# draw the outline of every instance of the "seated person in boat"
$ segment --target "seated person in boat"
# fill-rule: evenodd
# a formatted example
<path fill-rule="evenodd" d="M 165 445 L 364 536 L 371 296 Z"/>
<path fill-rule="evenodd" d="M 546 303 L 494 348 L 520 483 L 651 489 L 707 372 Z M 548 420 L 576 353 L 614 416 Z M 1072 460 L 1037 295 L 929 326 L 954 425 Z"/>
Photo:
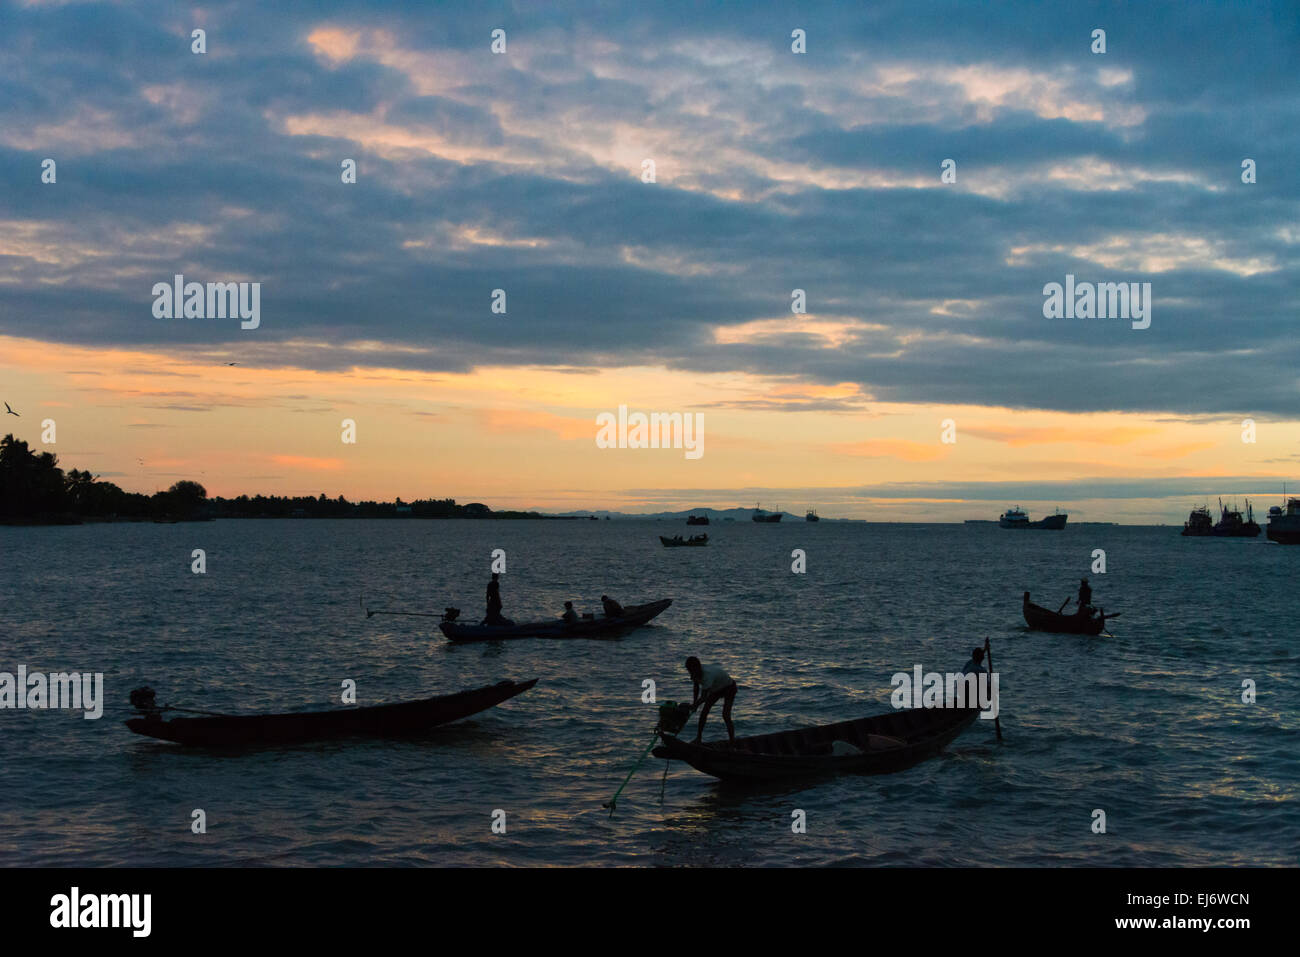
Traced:
<path fill-rule="evenodd" d="M 698 658 L 691 656 L 686 659 L 685 666 L 693 681 L 692 708 L 702 707 L 694 743 L 700 743 L 707 718 L 712 705 L 721 698 L 724 702 L 723 717 L 731 745 L 735 744 L 735 736 L 731 713 L 738 688 L 736 683 L 724 669 L 715 665 L 702 665 Z"/>
<path fill-rule="evenodd" d="M 508 620 L 503 617 L 501 613 L 503 607 L 500 595 L 499 573 L 494 572 L 487 586 L 485 598 L 486 602 L 486 612 L 484 623 L 494 625 L 507 624 Z"/>
<path fill-rule="evenodd" d="M 574 609 L 572 601 L 565 601 L 564 606 L 565 610 L 562 617 L 565 624 L 572 624 L 579 621 L 579 615 Z"/>
<path fill-rule="evenodd" d="M 982 647 L 972 649 L 971 658 L 962 669 L 962 674 L 982 674 L 985 670 L 982 664 L 985 653 Z"/>
<path fill-rule="evenodd" d="M 604 611 L 607 617 L 622 617 L 625 613 L 624 608 L 616 601 L 606 595 L 602 595 L 601 600 Z"/>

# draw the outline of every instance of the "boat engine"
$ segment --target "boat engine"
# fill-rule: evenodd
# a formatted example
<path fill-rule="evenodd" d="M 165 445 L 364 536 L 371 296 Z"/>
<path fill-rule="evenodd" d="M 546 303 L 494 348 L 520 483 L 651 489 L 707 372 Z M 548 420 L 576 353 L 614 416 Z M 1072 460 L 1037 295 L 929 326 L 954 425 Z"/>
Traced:
<path fill-rule="evenodd" d="M 664 701 L 659 706 L 659 723 L 658 730 L 664 733 L 675 735 L 679 733 L 686 724 L 690 716 L 692 710 L 689 705 L 672 701 Z"/>
<path fill-rule="evenodd" d="M 157 714 L 160 710 L 156 703 L 156 692 L 147 685 L 133 690 L 129 694 L 130 703 L 136 710 L 147 714 L 152 713 Z"/>

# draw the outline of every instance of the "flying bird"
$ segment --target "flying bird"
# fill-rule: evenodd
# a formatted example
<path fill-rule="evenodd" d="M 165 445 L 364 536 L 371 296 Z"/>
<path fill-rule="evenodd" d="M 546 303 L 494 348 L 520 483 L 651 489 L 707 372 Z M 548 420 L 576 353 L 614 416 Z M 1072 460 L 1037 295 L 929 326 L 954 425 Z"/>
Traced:
<path fill-rule="evenodd" d="M 5 402 L 5 407 L 8 414 L 20 417 L 19 413 L 14 412 L 7 402 Z"/>

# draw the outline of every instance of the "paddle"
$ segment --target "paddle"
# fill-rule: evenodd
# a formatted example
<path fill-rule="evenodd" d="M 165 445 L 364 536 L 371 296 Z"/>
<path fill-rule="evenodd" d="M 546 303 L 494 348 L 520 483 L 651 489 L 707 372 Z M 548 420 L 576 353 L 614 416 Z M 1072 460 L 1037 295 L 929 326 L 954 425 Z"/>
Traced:
<path fill-rule="evenodd" d="M 986 636 L 985 647 L 984 645 L 985 655 L 988 666 L 989 680 L 992 681 L 993 668 L 993 664 L 991 656 L 991 645 L 988 637 Z M 995 729 L 998 741 L 1002 741 L 1003 737 L 1000 726 L 1000 719 L 995 714 Z"/>
<path fill-rule="evenodd" d="M 359 596 L 359 602 L 366 613 L 367 618 L 377 615 L 390 615 L 443 618 L 444 616 L 431 613 L 425 613 L 402 611 L 378 610 L 372 610 L 365 606 L 364 600 L 364 596 Z"/>
<path fill-rule="evenodd" d="M 1066 606 L 1070 603 L 1071 599 L 1072 598 L 1068 597 L 1067 598 L 1058 609 L 1057 614 L 1060 614 Z"/>

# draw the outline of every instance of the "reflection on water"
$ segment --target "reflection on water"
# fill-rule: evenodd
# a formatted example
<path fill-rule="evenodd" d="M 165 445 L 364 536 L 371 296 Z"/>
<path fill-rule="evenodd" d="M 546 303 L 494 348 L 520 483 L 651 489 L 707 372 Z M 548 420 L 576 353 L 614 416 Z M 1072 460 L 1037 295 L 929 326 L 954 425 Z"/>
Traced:
<path fill-rule="evenodd" d="M 719 525 L 708 549 L 662 549 L 657 539 L 675 526 L 650 522 L 499 522 L 229 521 L 194 525 L 122 525 L 0 530 L 2 554 L 24 556 L 0 575 L 0 602 L 9 610 L 0 669 L 103 671 L 107 703 L 100 722 L 60 713 L 0 712 L 0 855 L 4 864 L 267 865 L 660 865 L 1295 864 L 1300 838 L 1293 589 L 1300 549 L 1183 539 L 1170 529 L 1068 528 L 1062 533 L 1010 534 L 984 526 Z M 956 669 L 988 634 L 1001 677 L 1003 744 L 988 722 L 978 722 L 941 756 L 902 773 L 743 788 L 720 784 L 674 761 L 661 794 L 663 762 L 649 757 L 621 795 L 615 816 L 602 809 L 648 742 L 655 709 L 641 701 L 644 680 L 655 680 L 659 698 L 689 699 L 686 655 L 722 664 L 741 684 L 734 716 L 742 736 L 886 711 L 893 672 Z M 122 727 L 129 689 L 149 683 L 164 701 L 217 711 L 250 712 L 336 706 L 343 682 L 356 681 L 360 705 L 427 696 L 498 681 L 536 677 L 537 687 L 491 711 L 413 739 L 341 741 L 236 752 L 195 752 L 134 736 Z M 357 604 L 437 613 L 450 604 L 477 620 L 492 548 L 506 548 L 505 613 L 517 619 L 558 615 L 566 599 L 591 612 L 604 592 L 627 604 L 671 596 L 675 603 L 654 625 L 615 641 L 519 641 L 453 647 L 428 619 L 364 615 Z M 1091 577 L 1097 603 L 1121 612 L 1111 640 L 1030 633 L 1019 616 L 1022 590 L 1054 607 L 1072 592 L 1097 547 L 1106 548 L 1111 572 Z M 188 555 L 195 546 L 208 550 L 208 574 L 191 575 Z M 788 571 L 794 547 L 808 552 L 807 575 Z M 1092 834 L 1092 810 L 1107 810 L 1108 834 Z M 208 833 L 190 832 L 193 809 L 207 812 Z M 1254 680 L 1259 700 L 1241 703 L 1242 680 Z M 495 810 L 506 812 L 506 834 L 491 832 Z M 804 811 L 807 833 L 791 831 L 793 811 Z"/>

